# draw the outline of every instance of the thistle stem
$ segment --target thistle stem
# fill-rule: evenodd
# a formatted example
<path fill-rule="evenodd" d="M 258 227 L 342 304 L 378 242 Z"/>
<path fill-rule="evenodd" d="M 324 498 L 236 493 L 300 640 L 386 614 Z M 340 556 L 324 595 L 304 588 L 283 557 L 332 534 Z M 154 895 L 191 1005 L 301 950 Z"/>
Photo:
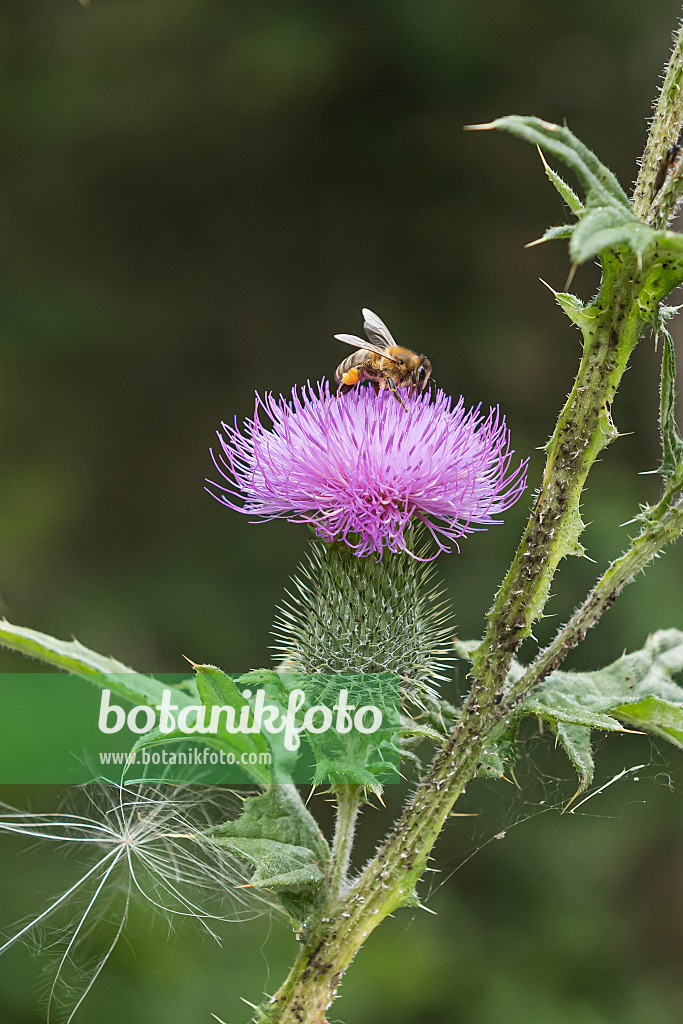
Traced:
<path fill-rule="evenodd" d="M 672 505 L 664 500 L 648 514 L 643 528 L 628 550 L 611 564 L 595 585 L 585 600 L 568 621 L 558 632 L 551 644 L 537 657 L 524 674 L 506 694 L 505 707 L 509 709 L 562 663 L 568 652 L 582 641 L 587 630 L 593 627 L 627 584 L 633 581 L 636 574 L 644 569 L 666 544 L 676 541 L 683 531 L 683 498 Z"/>
<path fill-rule="evenodd" d="M 683 22 L 674 38 L 674 47 L 666 69 L 658 101 L 648 137 L 633 195 L 633 212 L 642 220 L 658 226 L 666 220 L 654 203 L 654 183 L 662 160 L 667 152 L 678 140 L 683 120 Z"/>
<path fill-rule="evenodd" d="M 337 804 L 335 833 L 331 852 L 329 882 L 330 899 L 342 897 L 348 888 L 348 873 L 355 832 L 355 828 L 362 797 L 362 788 L 357 785 L 338 785 L 334 789 Z"/>

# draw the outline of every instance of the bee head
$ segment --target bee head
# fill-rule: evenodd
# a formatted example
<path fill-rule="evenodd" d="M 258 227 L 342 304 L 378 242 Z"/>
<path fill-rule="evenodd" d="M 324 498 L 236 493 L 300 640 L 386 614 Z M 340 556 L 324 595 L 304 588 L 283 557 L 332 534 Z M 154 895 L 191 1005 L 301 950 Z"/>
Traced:
<path fill-rule="evenodd" d="M 428 383 L 432 370 L 431 362 L 425 357 L 421 357 L 421 361 L 420 364 L 413 373 L 414 386 L 420 391 L 424 391 Z"/>

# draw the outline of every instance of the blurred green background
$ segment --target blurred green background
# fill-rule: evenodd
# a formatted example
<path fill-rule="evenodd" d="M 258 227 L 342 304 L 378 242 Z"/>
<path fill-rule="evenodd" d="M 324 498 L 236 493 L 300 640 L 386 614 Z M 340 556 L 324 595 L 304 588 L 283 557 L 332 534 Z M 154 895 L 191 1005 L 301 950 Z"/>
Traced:
<path fill-rule="evenodd" d="M 542 452 L 579 360 L 579 338 L 538 278 L 562 288 L 569 268 L 564 243 L 524 250 L 523 245 L 566 217 L 533 149 L 504 135 L 463 133 L 462 126 L 516 111 L 563 120 L 610 165 L 626 188 L 635 177 L 652 101 L 681 5 L 671 0 L 420 1 L 168 0 L 5 0 L 0 8 L 0 611 L 12 621 L 80 641 L 146 671 L 183 671 L 183 655 L 236 671 L 269 663 L 269 624 L 306 546 L 306 528 L 277 522 L 257 526 L 223 508 L 201 490 L 218 422 L 252 414 L 254 389 L 288 392 L 296 383 L 330 374 L 346 353 L 332 335 L 359 332 L 363 304 L 385 319 L 398 341 L 428 354 L 443 389 L 505 410 L 517 451 L 532 458 L 532 487 L 502 526 L 472 537 L 438 563 L 462 637 L 478 636 L 496 585 L 507 567 L 542 468 Z M 636 736 L 602 741 L 598 786 L 627 766 L 648 762 L 637 783 L 626 777 L 570 816 L 556 813 L 576 787 L 569 767 L 545 739 L 528 734 L 525 792 L 505 784 L 473 783 L 462 809 L 480 816 L 454 820 L 438 848 L 430 915 L 402 912 L 375 934 L 350 971 L 330 1020 L 408 1024 L 528 1022 L 603 1024 L 679 1020 L 683 994 L 681 756 Z M 174 937 L 139 911 L 129 944 L 122 942 L 79 1016 L 82 1021 L 180 1022 L 249 1019 L 240 995 L 256 1002 L 279 984 L 295 945 L 283 924 L 260 921 L 226 933 L 222 952 L 180 925 Z M 588 560 L 562 565 L 538 639 L 548 638 L 608 560 L 621 551 L 639 503 L 657 497 L 657 447 L 658 356 L 648 338 L 639 346 L 613 412 L 622 436 L 592 473 L 584 504 Z M 683 547 L 678 546 L 624 594 L 569 664 L 594 667 L 642 644 L 651 629 L 683 625 Z M 3 845 L 1 928 L 42 907 L 70 866 L 43 850 L 17 860 L 9 842 Z M 0 1018 L 8 1024 L 39 1022 L 43 964 L 21 948 L 0 960 Z M 367 813 L 358 856 L 361 864 L 386 826 L 385 815 Z M 574 288 L 587 299 L 597 284 L 597 270 L 581 267 Z M 49 790 L 29 794 L 33 807 L 47 806 L 56 796 Z M 3 671 L 35 667 L 3 654 Z M 311 807 L 328 822 L 326 801 L 317 797 Z"/>

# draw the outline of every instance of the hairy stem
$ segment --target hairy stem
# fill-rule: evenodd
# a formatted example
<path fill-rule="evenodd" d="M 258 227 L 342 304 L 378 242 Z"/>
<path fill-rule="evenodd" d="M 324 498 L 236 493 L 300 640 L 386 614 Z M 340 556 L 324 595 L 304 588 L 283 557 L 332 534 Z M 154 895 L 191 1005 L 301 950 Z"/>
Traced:
<path fill-rule="evenodd" d="M 657 227 L 666 222 L 668 213 L 655 204 L 654 184 L 661 162 L 669 148 L 677 142 L 683 120 L 683 23 L 674 37 L 674 47 L 666 70 L 635 187 L 632 201 L 634 213 L 642 220 Z"/>
<path fill-rule="evenodd" d="M 337 805 L 336 825 L 331 854 L 329 880 L 329 891 L 331 898 L 343 896 L 348 886 L 348 874 L 357 818 L 361 802 L 362 790 L 359 785 L 339 785 L 334 788 Z"/>
<path fill-rule="evenodd" d="M 643 528 L 628 550 L 610 565 L 585 600 L 568 621 L 558 632 L 551 644 L 537 657 L 524 674 L 506 694 L 506 708 L 510 708 L 528 692 L 559 666 L 569 652 L 582 641 L 587 630 L 593 627 L 626 585 L 632 581 L 637 573 L 643 570 L 666 544 L 676 541 L 683 531 L 683 498 L 672 505 L 664 498 L 661 503 L 646 516 Z"/>

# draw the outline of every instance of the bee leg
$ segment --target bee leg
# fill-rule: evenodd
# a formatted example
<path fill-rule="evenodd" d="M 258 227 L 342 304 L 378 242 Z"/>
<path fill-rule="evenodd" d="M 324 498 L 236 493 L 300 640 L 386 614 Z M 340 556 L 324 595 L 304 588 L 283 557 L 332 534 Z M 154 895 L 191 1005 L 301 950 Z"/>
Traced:
<path fill-rule="evenodd" d="M 391 392 L 393 396 L 399 403 L 406 412 L 408 411 L 403 401 L 398 393 L 395 383 L 392 378 L 388 377 L 387 380 L 387 386 Z"/>

